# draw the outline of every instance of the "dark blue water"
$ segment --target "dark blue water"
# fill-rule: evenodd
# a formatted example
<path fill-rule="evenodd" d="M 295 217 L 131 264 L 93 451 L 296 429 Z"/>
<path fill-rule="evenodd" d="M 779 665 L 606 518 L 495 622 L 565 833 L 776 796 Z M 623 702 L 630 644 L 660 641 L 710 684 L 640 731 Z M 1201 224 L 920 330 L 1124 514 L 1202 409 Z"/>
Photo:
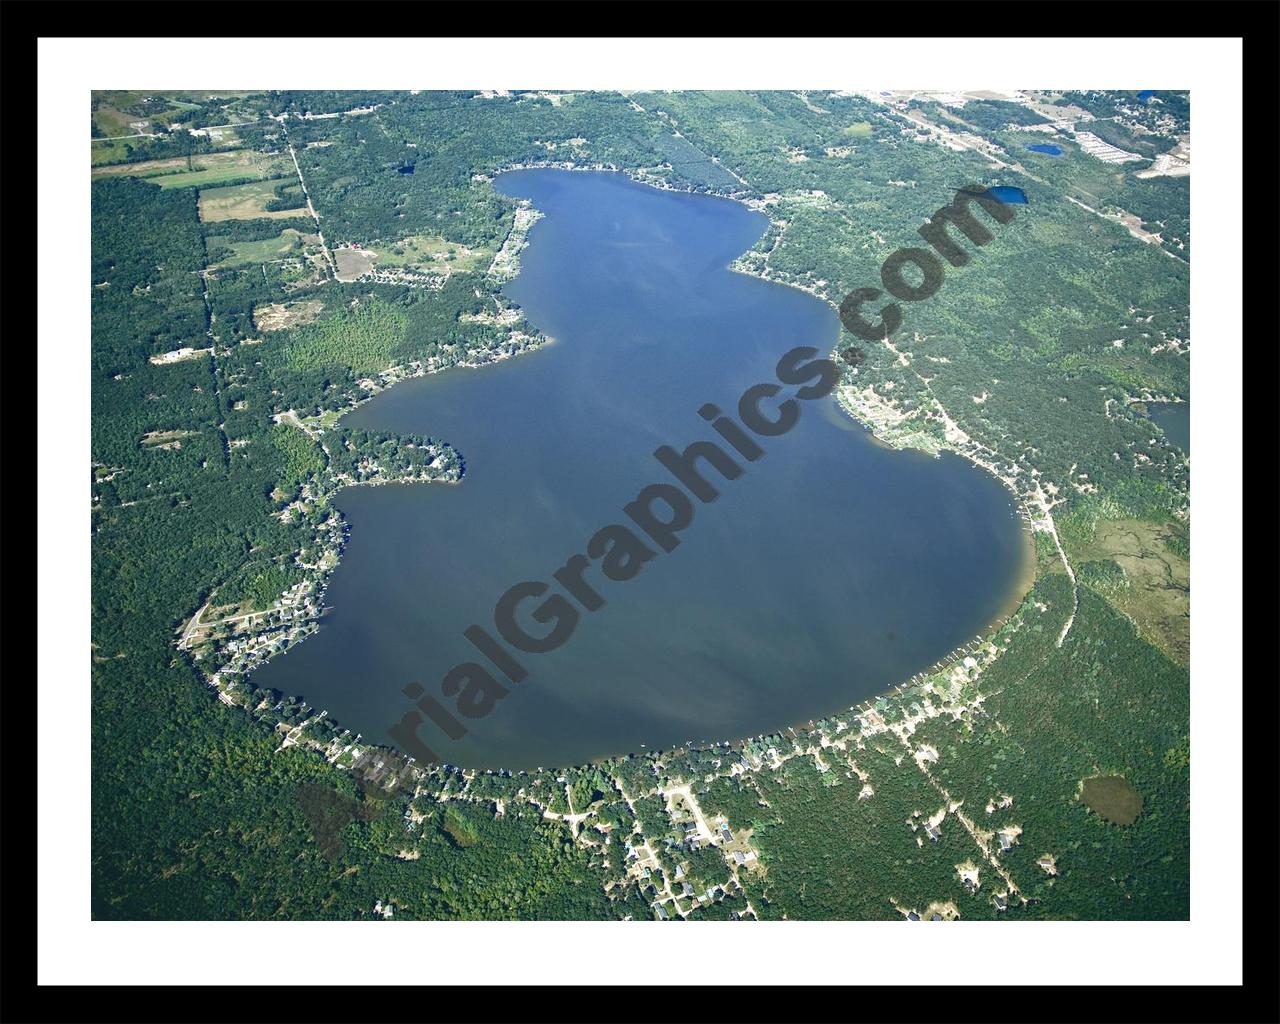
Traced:
<path fill-rule="evenodd" d="M 1031 151 L 1056 157 L 1062 155 L 1062 149 L 1055 145 L 1044 143 L 1038 143 L 1036 144 L 1029 144 L 1026 148 Z"/>
<path fill-rule="evenodd" d="M 1156 93 L 1152 90 L 1143 90 L 1138 93 L 1138 99 L 1144 103 L 1147 103 Z"/>
<path fill-rule="evenodd" d="M 1028 199 L 1023 189 L 1011 186 L 996 186 L 987 190 L 993 197 L 1006 204 L 1028 204 Z"/>
<path fill-rule="evenodd" d="M 1188 455 L 1190 450 L 1190 402 L 1152 402 L 1146 404 L 1147 414 L 1151 420 L 1159 426 L 1171 443 Z"/>
<path fill-rule="evenodd" d="M 647 484 L 672 479 L 653 457 L 655 447 L 718 438 L 697 412 L 707 402 L 734 413 L 739 396 L 752 384 L 774 381 L 778 358 L 799 344 L 830 352 L 840 329 L 834 310 L 806 294 L 726 270 L 766 230 L 766 217 L 728 200 L 658 191 L 612 174 L 538 170 L 504 174 L 496 186 L 544 211 L 508 295 L 554 343 L 489 368 L 455 370 L 399 384 L 346 418 L 352 426 L 441 436 L 459 447 L 468 465 L 463 483 L 350 488 L 338 500 L 351 525 L 351 541 L 326 597 L 333 610 L 316 636 L 257 672 L 256 683 L 300 695 L 371 741 L 388 742 L 386 730 L 414 705 L 400 690 L 414 680 L 440 699 L 441 677 L 459 662 L 481 658 L 462 634 L 474 622 L 494 633 L 494 603 L 513 583 L 546 580 L 607 523 L 631 524 L 620 510 Z M 697 509 L 676 550 L 656 554 L 631 581 L 606 580 L 595 561 L 585 575 L 607 603 L 595 612 L 584 611 L 568 642 L 549 654 L 519 654 L 530 675 L 457 742 L 426 723 L 421 737 L 449 763 L 481 767 L 548 767 L 697 740 L 738 738 L 824 716 L 892 686 L 966 642 L 1020 598 L 1029 564 L 1029 544 L 1006 491 L 993 478 L 957 457 L 933 458 L 881 448 L 829 398 L 803 402 L 799 424 L 783 436 L 758 439 L 766 454 L 731 482 L 706 471 L 721 497 Z M 524 615 L 529 632 L 547 631 Z"/>

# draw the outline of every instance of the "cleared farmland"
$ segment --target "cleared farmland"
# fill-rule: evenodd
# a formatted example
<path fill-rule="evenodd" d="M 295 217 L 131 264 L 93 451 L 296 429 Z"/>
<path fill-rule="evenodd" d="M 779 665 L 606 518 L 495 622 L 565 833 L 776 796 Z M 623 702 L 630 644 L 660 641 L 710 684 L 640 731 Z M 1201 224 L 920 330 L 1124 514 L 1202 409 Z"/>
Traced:
<path fill-rule="evenodd" d="M 436 271 L 450 269 L 462 272 L 470 272 L 487 265 L 492 256 L 491 250 L 482 248 L 472 248 L 435 236 L 422 234 L 407 237 L 391 245 L 380 245 L 371 247 L 377 258 L 377 266 L 384 267 L 422 268 Z"/>
<path fill-rule="evenodd" d="M 241 265 L 268 262 L 279 260 L 299 251 L 301 247 L 301 234 L 293 228 L 287 228 L 277 236 L 267 239 L 221 243 L 232 250 L 232 254 L 224 257 L 212 266 L 218 268 L 224 268 Z M 215 237 L 209 240 L 211 249 L 221 241 Z"/>
<path fill-rule="evenodd" d="M 266 179 L 287 175 L 292 168 L 288 157 L 277 154 L 265 155 L 248 149 L 192 155 L 189 163 L 187 157 L 177 157 L 106 166 L 95 167 L 90 174 L 94 178 L 125 176 L 147 178 L 164 188 L 197 187 L 241 180 L 247 177 Z"/>
<path fill-rule="evenodd" d="M 283 182 L 280 178 L 237 185 L 202 189 L 199 195 L 199 216 L 202 221 L 209 222 L 242 219 L 288 219 L 310 216 L 304 206 L 285 210 L 269 211 L 265 206 L 275 198 L 275 189 Z"/>

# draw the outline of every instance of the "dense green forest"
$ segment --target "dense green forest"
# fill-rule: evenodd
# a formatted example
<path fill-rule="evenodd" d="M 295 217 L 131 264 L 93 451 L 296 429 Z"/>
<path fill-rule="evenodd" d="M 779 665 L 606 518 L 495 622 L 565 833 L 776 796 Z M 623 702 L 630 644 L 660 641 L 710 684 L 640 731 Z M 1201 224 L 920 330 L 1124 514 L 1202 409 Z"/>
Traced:
<path fill-rule="evenodd" d="M 328 245 L 395 246 L 417 235 L 486 254 L 425 288 L 368 279 L 338 282 L 311 216 L 273 215 L 301 207 L 295 175 L 266 180 L 263 204 L 222 220 L 201 220 L 198 185 L 164 188 L 162 171 L 92 182 L 93 912 L 97 919 L 268 918 L 466 918 L 651 918 L 664 877 L 720 897 L 679 905 L 692 918 L 893 918 L 949 901 L 964 918 L 1185 918 L 1189 912 L 1188 679 L 1177 595 L 1187 573 L 1189 462 L 1132 403 L 1145 395 L 1189 399 L 1187 265 L 1188 179 L 1134 179 L 1135 166 L 1104 165 L 1065 140 L 1063 157 L 1039 159 L 1024 149 L 1045 117 L 1020 104 L 984 100 L 947 111 L 927 98 L 899 108 L 855 95 L 775 93 L 514 94 L 348 93 L 98 94 L 92 123 L 96 140 L 125 133 L 131 120 L 150 119 L 159 137 L 93 143 L 95 166 L 233 150 L 286 160 L 293 146 Z M 838 301 L 852 288 L 879 282 L 879 265 L 964 185 L 1018 184 L 1030 201 L 926 302 L 906 306 L 903 329 L 844 370 L 848 388 L 872 390 L 943 438 L 936 408 L 1019 481 L 1053 483 L 1055 533 L 1037 532 L 1038 582 L 993 642 L 999 655 L 945 699 L 956 715 L 920 716 L 939 691 L 907 688 L 855 713 L 913 723 L 909 749 L 891 732 L 870 730 L 854 744 L 834 720 L 741 744 L 664 752 L 535 774 L 420 768 L 405 792 L 370 787 L 353 767 L 354 738 L 296 695 L 259 692 L 249 672 L 229 670 L 221 703 L 205 676 L 224 661 L 176 641 L 202 607 L 263 610 L 315 576 L 321 538 L 334 535 L 333 491 L 349 483 L 460 478 L 466 468 L 447 438 L 396 437 L 344 428 L 337 415 L 407 375 L 507 355 L 539 340 L 533 325 L 490 315 L 503 303 L 483 267 L 512 231 L 515 207 L 488 179 L 508 165 L 567 161 L 756 201 L 775 222 L 740 267 Z M 1147 155 L 1190 127 L 1182 95 L 1067 94 L 1059 98 L 1111 120 L 1097 135 Z M 691 848 L 662 791 L 683 781 L 759 855 L 760 869 L 735 866 L 718 847 Z M 986 832 L 1017 824 L 1023 841 L 995 855 L 1025 898 L 998 909 L 992 895 L 1006 887 L 952 811 L 931 840 L 920 824 L 943 803 L 939 786 Z M 1035 179 L 923 139 L 908 109 L 1016 152 Z M 1134 825 L 1112 825 L 1079 801 L 1079 782 L 1094 774 L 1124 776 L 1144 800 Z M 1071 200 L 1135 214 L 1164 240 L 1150 245 Z M 628 871 L 626 847 L 652 848 L 653 875 Z M 956 871 L 981 860 L 983 884 L 969 893 Z M 232 123 L 235 135 L 218 141 L 184 130 Z M 922 743 L 937 751 L 936 763 L 912 760 Z M 1003 793 L 1013 805 L 985 811 Z"/>
<path fill-rule="evenodd" d="M 1135 635 L 1132 625 L 1098 598 L 1085 597 L 1067 642 L 1059 649 L 1053 641 L 1071 608 L 1070 588 L 1061 574 L 1040 583 L 1006 630 L 1007 649 L 982 677 L 987 701 L 961 728 L 939 717 L 914 730 L 911 745 L 934 744 L 940 757 L 930 776 L 986 831 L 1016 822 L 1032 840 L 1015 846 L 1000 858 L 1028 901 L 1022 915 L 1055 918 L 1183 918 L 1188 911 L 1189 775 L 1182 758 L 1188 694 L 1184 672 Z M 955 864 L 974 858 L 974 846 L 953 815 L 943 820 L 940 839 L 916 846 L 909 828 L 914 812 L 934 813 L 943 799 L 922 774 L 896 764 L 904 749 L 892 735 L 870 739 L 851 756 L 876 791 L 869 800 L 857 800 L 861 780 L 843 777 L 826 785 L 811 759 L 797 758 L 776 774 L 754 774 L 748 782 L 720 779 L 707 787 L 702 803 L 752 826 L 769 870 L 767 879 L 749 886 L 764 917 L 896 917 L 885 896 L 892 893 L 903 906 L 921 909 L 933 901 L 956 900 L 964 917 L 996 917 L 988 885 L 971 895 L 958 883 Z M 1138 823 L 1128 829 L 1109 825 L 1079 801 L 1078 782 L 1099 770 L 1125 775 L 1148 801 Z M 1002 794 L 1016 794 L 1011 806 L 988 814 L 983 805 Z M 1055 856 L 1057 873 L 1051 876 L 1034 862 L 1046 853 Z"/>
<path fill-rule="evenodd" d="M 239 711 L 220 705 L 173 644 L 175 630 L 219 584 L 219 600 L 263 606 L 296 580 L 287 563 L 308 535 L 305 522 L 284 523 L 270 514 L 320 469 L 325 459 L 301 431 L 271 421 L 296 396 L 314 397 L 313 411 L 369 360 L 359 348 L 319 360 L 307 327 L 249 346 L 253 305 L 295 296 L 256 273 L 211 279 L 208 310 L 200 288 L 205 249 L 193 192 L 122 178 L 94 182 L 93 404 L 93 883 L 95 916 L 114 918 L 352 917 L 371 914 L 374 903 L 394 897 L 406 916 L 586 917 L 622 915 L 588 873 L 587 860 L 564 826 L 515 813 L 498 822 L 475 817 L 476 841 L 462 858 L 449 843 L 419 842 L 416 860 L 398 860 L 390 846 L 405 827 L 394 807 L 352 824 L 338 865 L 322 856 L 295 790 L 306 782 L 354 795 L 350 775 L 300 746 L 281 750 L 280 737 Z M 456 314 L 474 307 L 474 297 L 456 290 L 400 305 L 367 297 L 368 308 L 426 332 L 433 322 L 448 322 L 450 333 L 413 351 L 425 356 L 445 339 L 482 349 L 494 332 L 481 324 L 463 331 Z M 371 461 L 410 474 L 429 454 L 423 439 L 398 439 L 345 429 L 328 438 L 335 473 L 359 474 Z M 164 365 L 150 363 L 152 354 L 208 346 L 214 329 L 216 355 Z M 161 450 L 141 443 L 150 432 L 181 433 L 181 448 Z M 293 369 L 289 353 L 297 344 L 310 354 L 302 370 Z M 336 317 L 350 307 L 327 289 Z M 410 341 L 380 353 L 408 356 Z"/>
<path fill-rule="evenodd" d="M 861 368 L 846 371 L 847 382 L 871 379 L 908 411 L 936 398 L 966 432 L 1009 459 L 1029 455 L 1042 474 L 1056 481 L 1087 479 L 1129 515 L 1166 516 L 1179 504 L 1185 483 L 1180 456 L 1158 441 L 1157 429 L 1127 410 L 1126 398 L 1145 389 L 1182 398 L 1189 393 L 1189 363 L 1179 344 L 1189 337 L 1187 268 L 1063 198 L 1059 185 L 1018 179 L 1029 197 L 1029 209 L 997 229 L 997 238 L 963 268 L 947 268 L 944 287 L 926 303 L 908 307 L 893 350 L 872 345 Z M 769 255 L 763 266 L 783 280 L 806 283 L 837 304 L 853 288 L 879 281 L 879 265 L 894 249 L 911 243 L 917 229 L 966 182 L 1004 183 L 980 157 L 907 140 L 900 121 L 858 98 L 823 99 L 831 113 L 816 114 L 794 96 L 747 97 L 717 93 L 662 96 L 688 136 L 712 149 L 763 193 L 822 192 L 829 202 L 799 197 L 776 207 L 787 224 L 782 241 L 766 236 L 756 249 Z M 783 150 L 815 137 L 823 144 L 842 137 L 846 127 L 870 121 L 875 145 L 856 146 L 853 156 L 791 163 Z M 1186 217 L 1186 179 L 1146 182 L 1127 180 L 1124 189 L 1136 196 L 1148 189 Z M 747 129 L 765 110 L 776 147 L 761 147 L 759 133 Z M 1074 165 L 1045 158 L 1053 173 L 1068 175 Z M 830 200 L 838 204 L 843 215 L 833 217 Z"/>

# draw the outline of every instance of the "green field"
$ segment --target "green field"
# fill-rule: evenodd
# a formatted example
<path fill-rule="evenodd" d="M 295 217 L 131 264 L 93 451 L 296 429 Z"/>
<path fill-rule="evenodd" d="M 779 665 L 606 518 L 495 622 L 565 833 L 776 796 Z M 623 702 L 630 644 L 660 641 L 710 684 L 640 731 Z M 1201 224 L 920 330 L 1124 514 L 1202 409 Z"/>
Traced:
<path fill-rule="evenodd" d="M 277 155 L 269 156 L 247 150 L 233 150 L 184 157 L 174 157 L 97 167 L 90 173 L 92 178 L 123 176 L 157 179 L 155 183 L 165 188 L 177 188 L 219 184 L 253 176 L 268 178 L 287 174 L 291 167 L 289 159 Z M 95 154 L 97 150 L 106 147 L 94 144 Z"/>
<path fill-rule="evenodd" d="M 219 184 L 255 175 L 264 180 L 287 176 L 292 169 L 289 159 L 278 155 L 269 156 L 249 151 L 239 151 L 225 156 L 235 156 L 234 160 L 221 161 L 212 159 L 225 154 L 212 154 L 193 162 L 204 165 L 203 169 L 166 175 L 157 183 L 166 188 L 178 188 Z"/>
<path fill-rule="evenodd" d="M 103 164 L 109 164 L 127 157 L 130 151 L 125 141 L 92 140 L 91 145 L 91 166 L 96 167 Z"/>
<path fill-rule="evenodd" d="M 417 267 L 440 270 L 472 271 L 488 263 L 493 253 L 487 249 L 476 249 L 454 243 L 437 236 L 422 234 L 410 236 L 390 245 L 372 247 L 371 251 L 377 254 L 377 266 Z"/>
<path fill-rule="evenodd" d="M 193 157 L 189 168 L 187 157 L 174 157 L 163 159 L 141 161 L 94 168 L 90 175 L 92 179 L 121 176 L 147 178 L 176 174 L 194 169 L 199 170 L 212 165 L 212 157 L 226 158 L 235 154 L 212 154 L 208 156 Z M 101 145 L 105 150 L 109 144 L 94 143 L 95 150 Z"/>
<path fill-rule="evenodd" d="M 137 130 L 132 127 L 133 122 L 147 121 L 151 126 L 165 126 L 176 116 L 184 111 L 198 108 L 200 104 L 168 95 L 146 91 L 107 91 L 94 93 L 95 104 L 92 114 L 92 121 L 106 137 L 132 134 Z"/>
<path fill-rule="evenodd" d="M 281 183 L 278 178 L 238 185 L 203 189 L 199 197 L 199 214 L 202 222 L 212 222 L 241 219 L 290 219 L 294 217 L 308 215 L 304 207 L 280 211 L 267 211 L 266 206 L 275 196 L 275 188 Z M 188 177 L 183 175 L 171 177 Z"/>
<path fill-rule="evenodd" d="M 261 154 L 250 150 L 232 150 L 172 157 L 123 163 L 118 161 L 129 156 L 131 152 L 128 141 L 95 141 L 91 144 L 91 178 L 116 177 L 131 177 L 158 179 L 156 183 L 166 188 L 177 188 L 216 184 L 253 177 L 266 178 L 285 176 L 293 169 L 287 157 Z"/>
<path fill-rule="evenodd" d="M 288 228 L 275 237 L 257 240 L 223 243 L 215 238 L 209 240 L 211 254 L 216 246 L 225 245 L 234 250 L 234 254 L 223 258 L 217 262 L 210 265 L 216 268 L 223 268 L 274 261 L 297 252 L 301 246 L 301 235 L 296 229 Z"/>

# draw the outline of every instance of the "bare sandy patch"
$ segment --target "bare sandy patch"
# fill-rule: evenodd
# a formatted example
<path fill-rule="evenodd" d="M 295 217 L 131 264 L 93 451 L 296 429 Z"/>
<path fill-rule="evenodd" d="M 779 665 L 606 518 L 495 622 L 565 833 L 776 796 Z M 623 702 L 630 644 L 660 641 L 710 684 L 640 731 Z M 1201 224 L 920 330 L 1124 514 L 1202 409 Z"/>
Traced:
<path fill-rule="evenodd" d="M 211 347 L 196 349 L 184 347 L 168 352 L 151 356 L 148 361 L 156 365 L 163 365 L 200 358 L 204 355 L 213 352 Z"/>
<path fill-rule="evenodd" d="M 372 271 L 375 263 L 375 256 L 367 251 L 349 248 L 334 249 L 334 256 L 336 264 L 336 277 L 339 282 L 349 283 Z"/>
<path fill-rule="evenodd" d="M 283 330 L 313 322 L 323 310 L 324 302 L 317 300 L 277 303 L 255 307 L 253 314 L 254 324 L 259 331 L 266 332 Z"/>
<path fill-rule="evenodd" d="M 144 434 L 140 439 L 140 445 L 145 448 L 152 449 L 162 449 L 173 450 L 180 449 L 182 439 L 197 435 L 197 431 L 183 430 L 173 430 L 169 431 L 154 431 Z"/>

